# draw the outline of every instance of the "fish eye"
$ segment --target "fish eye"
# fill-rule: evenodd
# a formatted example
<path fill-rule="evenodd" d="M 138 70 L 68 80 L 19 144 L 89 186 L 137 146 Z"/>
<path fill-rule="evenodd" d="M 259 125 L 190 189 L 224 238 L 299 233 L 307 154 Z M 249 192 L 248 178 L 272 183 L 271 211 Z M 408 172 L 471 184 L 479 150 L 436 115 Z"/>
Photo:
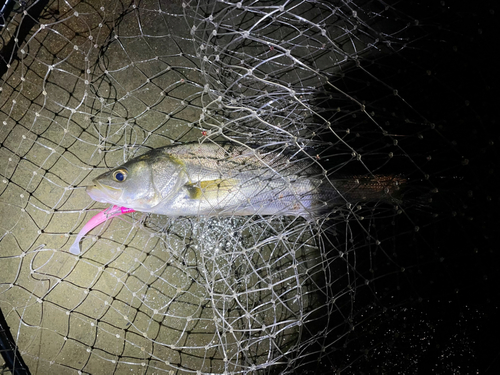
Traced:
<path fill-rule="evenodd" d="M 124 169 L 118 169 L 120 170 L 116 170 L 113 174 L 113 179 L 118 182 L 122 182 L 126 180 L 127 176 L 127 171 Z"/>

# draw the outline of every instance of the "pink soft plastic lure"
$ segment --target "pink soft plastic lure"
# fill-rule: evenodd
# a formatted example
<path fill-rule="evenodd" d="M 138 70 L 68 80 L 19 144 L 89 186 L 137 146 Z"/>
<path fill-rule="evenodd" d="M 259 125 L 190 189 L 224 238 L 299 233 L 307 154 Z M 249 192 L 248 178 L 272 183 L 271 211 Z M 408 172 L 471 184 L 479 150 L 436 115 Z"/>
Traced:
<path fill-rule="evenodd" d="M 91 230 L 107 220 L 126 213 L 134 212 L 135 210 L 114 205 L 105 209 L 93 217 L 86 223 L 77 236 L 69 251 L 73 254 L 78 255 L 81 253 L 79 243 L 82 238 Z"/>

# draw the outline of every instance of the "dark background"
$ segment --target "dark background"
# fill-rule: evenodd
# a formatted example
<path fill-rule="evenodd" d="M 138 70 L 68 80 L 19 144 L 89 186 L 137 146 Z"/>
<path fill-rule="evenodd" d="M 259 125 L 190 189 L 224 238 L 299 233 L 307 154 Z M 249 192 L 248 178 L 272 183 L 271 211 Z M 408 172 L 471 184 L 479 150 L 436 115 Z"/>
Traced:
<path fill-rule="evenodd" d="M 405 150 L 417 160 L 420 155 L 432 154 L 432 160 L 424 165 L 439 193 L 434 198 L 433 209 L 438 217 L 416 211 L 411 214 L 422 230 L 417 234 L 404 224 L 379 229 L 378 236 L 393 236 L 393 252 L 390 257 L 406 270 L 396 273 L 386 254 L 372 254 L 380 277 L 373 281 L 368 288 L 359 288 L 354 313 L 354 331 L 338 344 L 334 344 L 318 369 L 310 369 L 310 373 L 377 374 L 500 374 L 500 311 L 500 247 L 498 235 L 500 228 L 499 128 L 498 113 L 500 106 L 499 84 L 500 14 L 495 2 L 436 1 L 394 3 L 398 10 L 419 20 L 413 42 L 399 53 L 378 59 L 372 68 L 382 80 L 399 90 L 400 96 L 428 121 L 436 124 L 436 132 L 426 133 L 425 151 L 420 149 L 418 143 L 406 145 Z"/>

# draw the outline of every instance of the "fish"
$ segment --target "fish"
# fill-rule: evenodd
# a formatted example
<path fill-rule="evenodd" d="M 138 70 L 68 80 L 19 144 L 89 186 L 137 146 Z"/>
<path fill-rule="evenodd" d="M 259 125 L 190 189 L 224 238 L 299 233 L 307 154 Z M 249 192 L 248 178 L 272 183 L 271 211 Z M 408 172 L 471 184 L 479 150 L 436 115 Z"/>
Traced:
<path fill-rule="evenodd" d="M 184 216 L 233 216 L 268 215 L 304 217 L 309 220 L 316 218 L 337 206 L 350 201 L 394 200 L 393 196 L 400 181 L 396 178 L 384 176 L 372 176 L 360 178 L 343 177 L 332 180 L 314 157 L 300 153 L 292 154 L 281 149 L 269 149 L 247 146 L 236 143 L 199 143 L 195 142 L 156 148 L 96 177 L 85 190 L 93 200 L 139 211 L 173 217 Z"/>

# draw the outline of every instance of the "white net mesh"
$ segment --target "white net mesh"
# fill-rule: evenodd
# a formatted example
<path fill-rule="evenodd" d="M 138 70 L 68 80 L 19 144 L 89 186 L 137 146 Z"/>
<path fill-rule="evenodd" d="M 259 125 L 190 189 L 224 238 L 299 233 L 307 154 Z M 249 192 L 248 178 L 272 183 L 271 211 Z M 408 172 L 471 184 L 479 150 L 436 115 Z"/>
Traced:
<path fill-rule="evenodd" d="M 494 303 L 478 306 L 454 295 L 495 273 L 487 268 L 491 212 L 499 197 L 492 196 L 495 164 L 494 135 L 481 127 L 489 120 L 484 112 L 482 123 L 447 86 L 445 69 L 430 52 L 455 45 L 443 42 L 435 20 L 424 18 L 447 7 L 425 10 L 379 1 L 186 1 L 41 1 L 27 2 L 5 1 L 1 11 L 2 27 L 0 114 L 0 273 L 1 343 L 7 367 L 14 373 L 51 374 L 225 374 L 386 373 L 397 367 L 401 373 L 476 371 L 477 363 L 458 359 L 478 357 L 468 322 L 486 320 Z M 174 217 L 136 212 L 110 219 L 84 236 L 79 257 L 68 250 L 86 221 L 110 204 L 93 202 L 84 190 L 96 176 L 154 148 L 191 142 L 236 144 L 302 158 L 315 173 L 341 195 L 335 206 L 311 220 L 293 216 L 271 215 Z M 463 257 L 475 265 L 464 283 L 458 282 Z M 473 121 L 476 133 L 465 132 L 459 121 Z M 442 315 L 431 315 L 441 309 L 455 313 L 447 324 Z M 370 182 L 383 188 L 368 192 Z M 469 163 L 480 167 L 470 173 Z M 462 141 L 471 147 L 465 154 Z"/>

